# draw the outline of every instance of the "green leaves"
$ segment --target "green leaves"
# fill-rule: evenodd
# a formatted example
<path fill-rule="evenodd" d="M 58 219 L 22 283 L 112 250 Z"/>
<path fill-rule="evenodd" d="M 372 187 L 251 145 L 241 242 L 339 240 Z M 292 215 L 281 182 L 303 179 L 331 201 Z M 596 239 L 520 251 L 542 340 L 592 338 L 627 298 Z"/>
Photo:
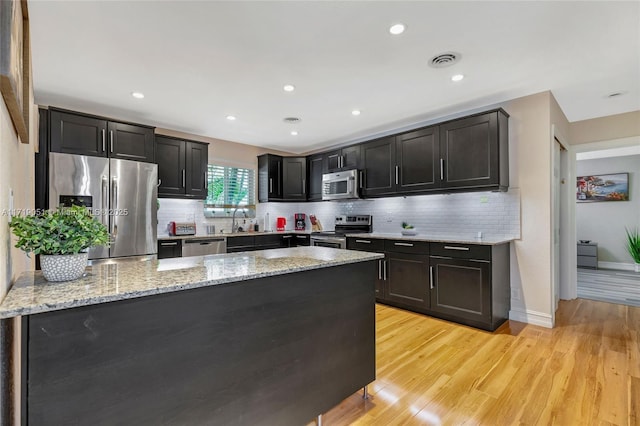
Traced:
<path fill-rule="evenodd" d="M 627 238 L 627 249 L 630 255 L 635 263 L 640 263 L 640 233 L 638 229 L 630 230 L 625 227 L 625 230 Z"/>
<path fill-rule="evenodd" d="M 75 206 L 68 208 L 60 208 L 54 211 L 49 210 L 36 215 L 22 216 L 13 216 L 9 225 L 17 239 L 15 247 L 27 252 L 32 252 L 36 254 L 76 254 L 92 246 L 105 245 L 109 243 L 109 235 L 106 227 L 92 216 L 87 208 L 79 206 Z"/>

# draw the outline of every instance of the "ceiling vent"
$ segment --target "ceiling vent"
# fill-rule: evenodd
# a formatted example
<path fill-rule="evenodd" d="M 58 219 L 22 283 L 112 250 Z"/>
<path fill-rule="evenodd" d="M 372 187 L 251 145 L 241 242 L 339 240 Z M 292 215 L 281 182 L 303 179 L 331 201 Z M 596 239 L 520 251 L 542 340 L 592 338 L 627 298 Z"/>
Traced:
<path fill-rule="evenodd" d="M 286 123 L 293 124 L 299 123 L 301 120 L 300 118 L 296 117 L 286 117 L 282 120 Z"/>
<path fill-rule="evenodd" d="M 454 65 L 455 63 L 459 62 L 461 56 L 459 53 L 451 52 L 447 52 L 434 56 L 429 62 L 430 66 L 436 68 L 442 68 Z"/>

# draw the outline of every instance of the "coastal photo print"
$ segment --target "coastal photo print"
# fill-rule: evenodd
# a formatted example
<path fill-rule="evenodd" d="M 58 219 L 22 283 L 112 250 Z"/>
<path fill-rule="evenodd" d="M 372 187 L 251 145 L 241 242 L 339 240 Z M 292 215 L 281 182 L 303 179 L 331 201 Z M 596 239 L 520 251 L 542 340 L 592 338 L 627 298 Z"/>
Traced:
<path fill-rule="evenodd" d="M 629 201 L 628 173 L 617 173 L 613 174 L 605 174 L 585 176 L 577 176 L 576 199 L 577 202 L 590 202 L 613 201 Z"/>

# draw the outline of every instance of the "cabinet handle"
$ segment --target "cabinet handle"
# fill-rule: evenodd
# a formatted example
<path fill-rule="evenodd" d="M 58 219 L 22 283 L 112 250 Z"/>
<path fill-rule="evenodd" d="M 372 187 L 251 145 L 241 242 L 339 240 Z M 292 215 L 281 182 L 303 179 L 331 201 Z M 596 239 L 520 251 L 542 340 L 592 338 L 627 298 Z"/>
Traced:
<path fill-rule="evenodd" d="M 444 180 L 444 159 L 441 158 L 440 161 L 440 179 L 443 180 Z"/>
<path fill-rule="evenodd" d="M 208 185 L 207 182 L 207 172 L 204 172 L 203 175 L 203 188 L 206 193 Z"/>
<path fill-rule="evenodd" d="M 298 235 L 295 237 L 298 239 L 304 239 L 308 238 L 306 236 Z"/>
<path fill-rule="evenodd" d="M 306 194 L 306 179 L 303 179 L 302 184 L 302 193 L 305 194 Z"/>
<path fill-rule="evenodd" d="M 273 191 L 273 179 L 271 178 L 269 178 L 269 193 L 272 193 Z"/>
<path fill-rule="evenodd" d="M 342 156 L 340 156 L 342 155 L 338 156 L 338 167 L 341 168 L 342 168 Z"/>
<path fill-rule="evenodd" d="M 110 131 L 110 152 L 113 153 L 114 151 L 113 144 L 114 146 L 114 138 L 113 131 Z"/>
<path fill-rule="evenodd" d="M 399 176 L 398 178 L 399 172 L 399 168 L 396 164 L 395 169 L 395 183 L 397 186 L 399 178 Z"/>
<path fill-rule="evenodd" d="M 178 243 L 176 242 L 168 242 L 170 243 L 161 242 L 160 245 L 163 246 L 177 246 Z"/>
<path fill-rule="evenodd" d="M 431 255 L 430 258 L 442 259 L 451 260 L 453 259 L 453 257 L 439 256 L 435 255 Z"/>
<path fill-rule="evenodd" d="M 380 280 L 382 280 L 382 262 L 384 261 L 380 260 L 379 261 L 379 269 L 378 273 L 379 271 L 378 278 Z"/>
<path fill-rule="evenodd" d="M 468 261 L 482 263 L 490 263 L 492 262 L 488 260 L 472 259 L 467 259 Z"/>
<path fill-rule="evenodd" d="M 469 251 L 470 250 L 469 247 L 462 247 L 448 246 L 444 246 L 444 249 L 451 250 L 465 251 Z"/>
<path fill-rule="evenodd" d="M 289 239 L 293 237 L 290 235 L 286 235 L 281 238 L 285 239 Z"/>
<path fill-rule="evenodd" d="M 411 243 L 405 243 L 397 242 L 393 244 L 397 246 L 413 247 L 415 245 Z"/>
<path fill-rule="evenodd" d="M 185 188 L 186 186 L 186 170 L 184 169 L 182 169 L 182 187 Z"/>
<path fill-rule="evenodd" d="M 433 266 L 430 266 L 429 270 L 430 278 L 430 289 L 434 289 L 434 281 L 433 270 Z"/>
<path fill-rule="evenodd" d="M 383 278 L 386 282 L 387 279 L 387 260 L 383 261 Z"/>
<path fill-rule="evenodd" d="M 106 131 L 105 129 L 101 129 L 102 143 L 102 151 L 105 152 L 106 150 Z"/>
<path fill-rule="evenodd" d="M 363 171 L 360 171 L 359 174 L 359 188 L 362 189 L 363 187 L 363 180 L 364 178 Z"/>
<path fill-rule="evenodd" d="M 160 187 L 161 186 L 162 180 L 160 179 L 158 179 L 158 184 L 155 186 Z"/>
<path fill-rule="evenodd" d="M 358 239 L 354 241 L 357 243 L 362 243 L 369 244 L 372 242 L 369 240 L 362 240 Z"/>

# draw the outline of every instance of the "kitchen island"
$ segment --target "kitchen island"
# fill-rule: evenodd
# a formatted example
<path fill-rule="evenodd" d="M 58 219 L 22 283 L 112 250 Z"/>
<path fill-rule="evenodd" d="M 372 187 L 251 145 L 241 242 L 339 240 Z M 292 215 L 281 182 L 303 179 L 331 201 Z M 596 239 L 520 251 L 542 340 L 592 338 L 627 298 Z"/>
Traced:
<path fill-rule="evenodd" d="M 136 262 L 126 261 L 89 267 L 83 279 L 64 283 L 46 283 L 39 272 L 23 273 L 0 306 L 0 318 L 22 315 L 22 423 L 31 425 L 50 424 L 187 424 L 191 425 L 304 424 L 375 379 L 374 280 L 379 254 L 313 247 L 300 247 L 221 255 Z"/>

